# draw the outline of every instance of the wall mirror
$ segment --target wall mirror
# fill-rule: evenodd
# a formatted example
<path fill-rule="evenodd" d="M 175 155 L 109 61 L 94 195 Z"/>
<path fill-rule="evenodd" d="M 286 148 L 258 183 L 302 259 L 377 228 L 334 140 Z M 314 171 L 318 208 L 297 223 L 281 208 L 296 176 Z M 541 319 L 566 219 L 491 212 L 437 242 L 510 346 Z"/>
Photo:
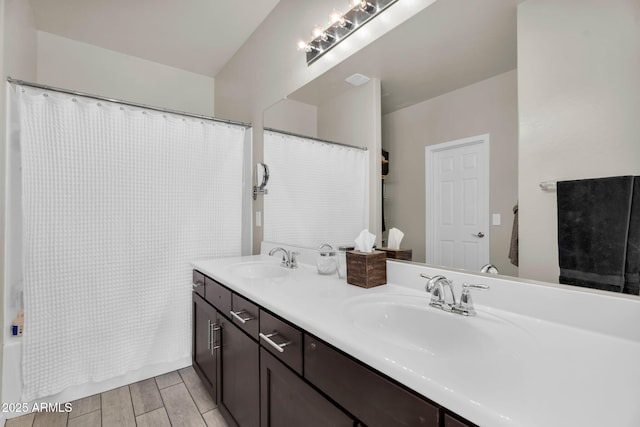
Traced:
<path fill-rule="evenodd" d="M 413 261 L 438 265 L 428 255 L 428 186 L 425 182 L 426 147 L 440 148 L 486 137 L 488 141 L 487 213 L 486 228 L 473 230 L 473 234 L 486 236 L 490 261 L 503 275 L 557 283 L 557 252 L 541 250 L 522 253 L 536 268 L 519 268 L 510 261 L 510 246 L 513 235 L 514 209 L 518 204 L 518 214 L 553 218 L 555 214 L 555 192 L 541 190 L 539 183 L 547 180 L 578 179 L 569 174 L 550 176 L 527 174 L 527 191 L 535 191 L 544 214 L 523 205 L 521 192 L 524 184 L 518 180 L 524 154 L 518 145 L 523 131 L 518 112 L 520 91 L 518 79 L 518 7 L 523 0 L 490 0 L 479 2 L 449 0 L 436 2 L 324 74 L 290 94 L 264 111 L 264 126 L 313 137 L 332 139 L 328 128 L 336 125 L 323 120 L 322 109 L 338 100 L 349 100 L 349 94 L 363 90 L 346 82 L 346 78 L 357 73 L 370 77 L 373 84 L 379 84 L 378 98 L 371 98 L 371 109 L 354 108 L 341 126 L 358 126 L 360 116 L 380 113 L 381 148 L 388 152 L 389 172 L 384 178 L 382 202 L 379 207 L 386 228 L 396 227 L 406 233 L 401 246 L 413 249 Z M 614 167 L 583 178 L 640 173 L 640 156 L 630 166 Z M 554 227 L 547 227 L 544 238 L 553 243 L 557 239 Z M 551 158 L 556 154 L 550 141 L 547 154 Z M 597 161 L 591 160 L 584 165 L 587 170 Z M 552 23 L 555 17 L 547 16 Z"/>

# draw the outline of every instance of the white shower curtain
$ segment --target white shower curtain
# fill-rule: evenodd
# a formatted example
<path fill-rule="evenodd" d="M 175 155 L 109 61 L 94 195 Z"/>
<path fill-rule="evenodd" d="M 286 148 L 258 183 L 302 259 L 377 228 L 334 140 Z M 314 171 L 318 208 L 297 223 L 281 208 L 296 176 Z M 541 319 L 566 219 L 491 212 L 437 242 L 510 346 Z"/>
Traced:
<path fill-rule="evenodd" d="M 59 392 L 70 386 L 109 379 L 146 366 L 189 357 L 191 351 L 190 260 L 205 257 L 232 256 L 241 254 L 241 227 L 245 128 L 19 86 L 12 95 L 18 101 L 20 136 L 22 175 L 23 258 L 25 321 L 23 341 L 23 401 L 27 401 Z"/>
<path fill-rule="evenodd" d="M 270 171 L 270 178 L 267 186 L 269 192 L 264 199 L 264 240 L 274 242 L 305 247 L 316 247 L 323 243 L 338 245 L 353 245 L 353 240 L 363 229 L 368 227 L 368 152 L 362 149 L 321 142 L 314 139 L 294 136 L 272 131 L 264 131 L 264 160 Z"/>

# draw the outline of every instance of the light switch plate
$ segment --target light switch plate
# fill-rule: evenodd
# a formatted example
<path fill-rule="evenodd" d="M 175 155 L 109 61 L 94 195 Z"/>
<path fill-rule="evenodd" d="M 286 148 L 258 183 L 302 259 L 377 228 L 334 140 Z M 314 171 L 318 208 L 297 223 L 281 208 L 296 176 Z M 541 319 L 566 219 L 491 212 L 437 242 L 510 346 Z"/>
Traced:
<path fill-rule="evenodd" d="M 492 216 L 492 223 L 494 226 L 498 226 L 501 225 L 501 215 L 498 213 L 494 213 Z"/>
<path fill-rule="evenodd" d="M 260 227 L 262 226 L 261 211 L 256 211 L 255 214 L 255 225 L 256 227 Z"/>

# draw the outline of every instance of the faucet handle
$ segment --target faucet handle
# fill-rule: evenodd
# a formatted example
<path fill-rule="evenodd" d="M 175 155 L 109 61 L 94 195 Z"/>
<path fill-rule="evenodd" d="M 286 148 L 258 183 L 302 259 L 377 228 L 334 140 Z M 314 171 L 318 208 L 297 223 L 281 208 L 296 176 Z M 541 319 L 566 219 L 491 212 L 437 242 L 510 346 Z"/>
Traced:
<path fill-rule="evenodd" d="M 289 268 L 298 268 L 297 260 L 296 256 L 301 254 L 300 253 L 299 251 L 291 251 L 290 254 L 289 264 Z"/>
<path fill-rule="evenodd" d="M 461 314 L 468 316 L 474 316 L 476 313 L 474 307 L 473 302 L 470 291 L 471 289 L 478 290 L 487 290 L 491 288 L 487 285 L 481 284 L 475 284 L 463 283 L 463 288 L 459 304 L 455 307 L 455 311 Z"/>
<path fill-rule="evenodd" d="M 431 293 L 434 289 L 437 283 L 442 279 L 446 279 L 444 276 L 440 275 L 429 276 L 425 274 L 421 273 L 419 276 L 428 280 L 427 284 L 425 286 L 425 291 L 429 293 Z"/>
<path fill-rule="evenodd" d="M 490 289 L 490 286 L 489 285 L 481 284 L 470 284 L 465 282 L 462 286 L 463 288 L 463 293 L 466 289 L 467 291 L 470 289 L 486 290 Z"/>

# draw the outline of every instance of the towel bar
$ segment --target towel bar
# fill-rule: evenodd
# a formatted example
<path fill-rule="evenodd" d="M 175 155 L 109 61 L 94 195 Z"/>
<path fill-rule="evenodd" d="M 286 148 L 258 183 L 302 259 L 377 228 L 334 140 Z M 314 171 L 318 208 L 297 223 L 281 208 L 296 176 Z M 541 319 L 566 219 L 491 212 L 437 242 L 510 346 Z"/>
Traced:
<path fill-rule="evenodd" d="M 552 192 L 557 190 L 556 182 L 552 182 L 546 181 L 544 182 L 540 182 L 539 185 L 541 189 L 541 190 L 546 191 Z"/>

